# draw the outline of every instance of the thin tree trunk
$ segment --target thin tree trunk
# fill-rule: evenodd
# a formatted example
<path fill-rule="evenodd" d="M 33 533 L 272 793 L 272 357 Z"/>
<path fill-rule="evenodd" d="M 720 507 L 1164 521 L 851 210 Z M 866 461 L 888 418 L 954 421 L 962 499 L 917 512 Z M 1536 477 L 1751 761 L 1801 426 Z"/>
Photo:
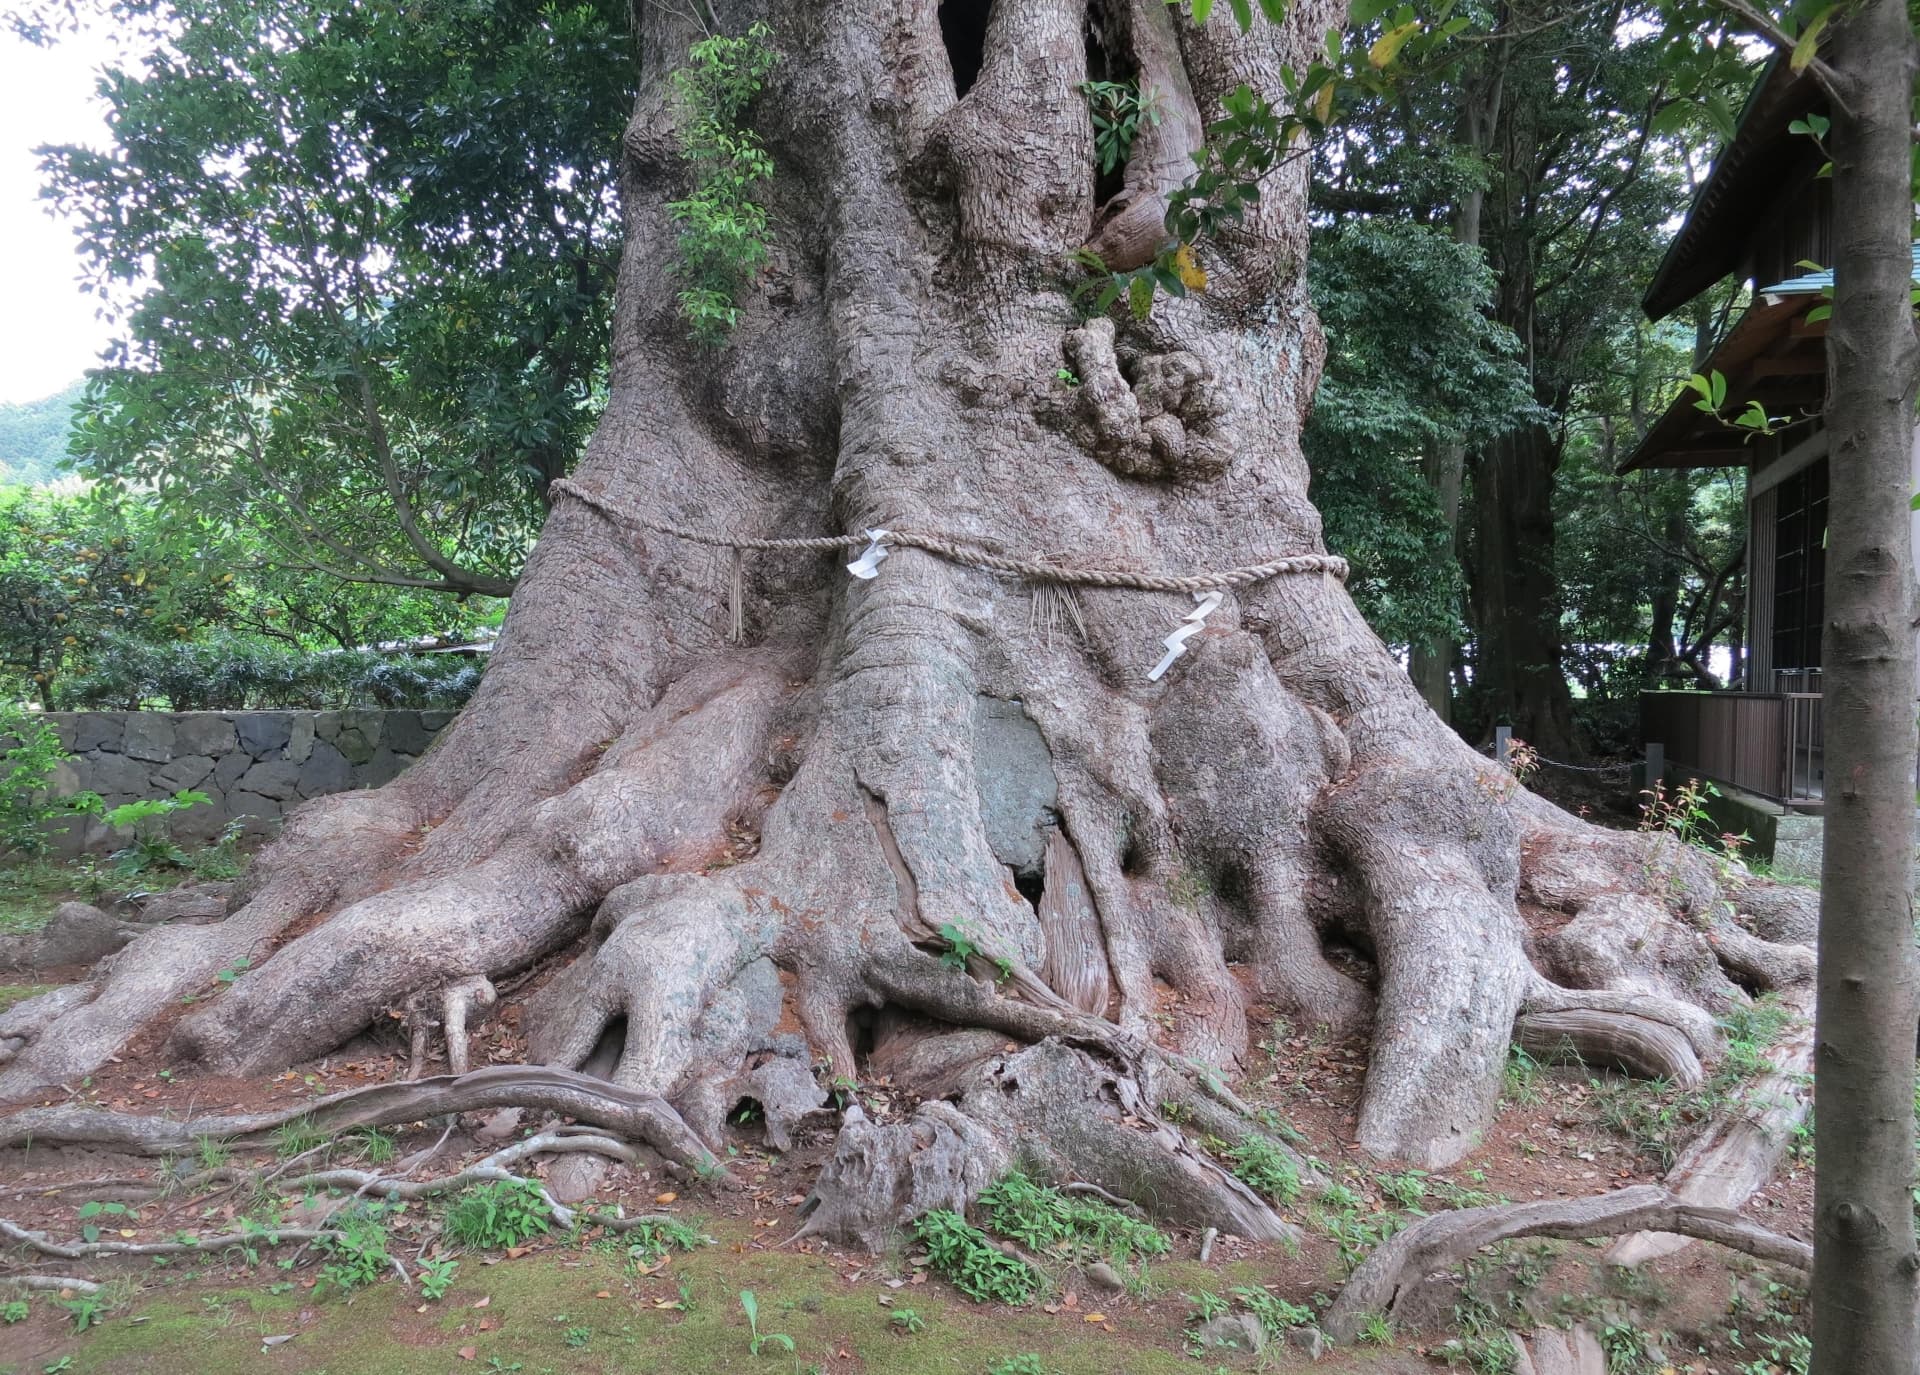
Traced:
<path fill-rule="evenodd" d="M 1495 440 L 1478 456 L 1473 473 L 1475 533 L 1472 599 L 1477 646 L 1475 683 L 1493 722 L 1511 723 L 1515 734 L 1551 758 L 1568 759 L 1580 753 L 1572 710 L 1572 695 L 1561 664 L 1561 601 L 1554 557 L 1553 488 L 1562 453 L 1561 436 L 1547 427 L 1535 424 Z"/>
<path fill-rule="evenodd" d="M 1449 566 L 1439 571 L 1444 575 L 1459 567 L 1459 528 L 1466 446 L 1454 442 L 1437 446 L 1423 458 L 1423 474 L 1434 494 L 1446 533 L 1445 558 Z M 1458 651 L 1454 635 L 1437 633 L 1410 648 L 1410 674 L 1418 691 L 1431 710 L 1443 721 L 1451 719 L 1452 671 Z"/>
<path fill-rule="evenodd" d="M 1436 498 L 1446 536 L 1443 575 L 1451 579 L 1460 564 L 1460 517 L 1467 446 L 1451 441 L 1437 446 L 1423 457 L 1423 475 Z M 1502 39 L 1491 46 L 1482 82 L 1476 83 L 1462 112 L 1459 140 L 1475 157 L 1485 157 L 1502 110 L 1509 40 Z M 1455 636 L 1440 633 L 1410 647 L 1410 675 L 1423 700 L 1443 722 L 1450 719 L 1453 693 L 1452 672 L 1459 654 Z M 1479 249 L 1486 190 L 1477 181 L 1460 195 L 1453 217 L 1453 236 L 1458 243 Z"/>
<path fill-rule="evenodd" d="M 1832 135 L 1836 281 L 1828 345 L 1831 484 L 1824 640 L 1827 786 L 1817 1023 L 1814 1375 L 1911 1372 L 1920 1366 L 1913 1208 L 1915 971 L 1912 903 L 1915 821 L 1915 591 L 1909 508 L 1920 353 L 1910 301 L 1910 132 L 1915 43 L 1903 0 L 1871 0 L 1833 37 L 1830 57 L 1848 109 L 1835 108 Z"/>

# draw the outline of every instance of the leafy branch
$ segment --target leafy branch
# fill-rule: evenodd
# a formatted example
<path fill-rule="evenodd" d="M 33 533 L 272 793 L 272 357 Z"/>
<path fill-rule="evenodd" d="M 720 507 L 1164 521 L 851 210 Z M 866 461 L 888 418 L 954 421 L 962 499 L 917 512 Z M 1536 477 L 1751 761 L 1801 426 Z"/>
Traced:
<path fill-rule="evenodd" d="M 723 342 L 737 322 L 739 293 L 767 265 L 770 218 L 757 189 L 774 175 L 773 161 L 757 134 L 740 123 L 746 107 L 781 56 L 769 43 L 771 28 L 756 22 L 742 37 L 713 36 L 691 46 L 688 63 L 670 77 L 677 98 L 681 155 L 693 174 L 692 194 L 667 206 L 679 227 L 675 272 L 685 284 L 677 296 L 692 339 L 711 347 Z"/>

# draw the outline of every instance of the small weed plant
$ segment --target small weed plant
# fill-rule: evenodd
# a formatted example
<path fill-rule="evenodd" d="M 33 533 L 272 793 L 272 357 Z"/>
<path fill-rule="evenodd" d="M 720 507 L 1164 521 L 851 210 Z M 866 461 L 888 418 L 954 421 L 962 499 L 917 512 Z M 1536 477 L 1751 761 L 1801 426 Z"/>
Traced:
<path fill-rule="evenodd" d="M 1284 1204 L 1295 1202 L 1302 1191 L 1297 1161 L 1287 1149 L 1267 1136 L 1253 1132 L 1223 1153 L 1233 1174 L 1250 1187 L 1274 1201 Z"/>
<path fill-rule="evenodd" d="M 1157 126 L 1162 118 L 1158 96 L 1151 85 L 1143 87 L 1137 82 L 1085 81 L 1078 87 L 1087 100 L 1094 133 L 1095 151 L 1100 173 L 1104 176 L 1114 173 L 1128 160 L 1133 143 L 1143 127 Z"/>
<path fill-rule="evenodd" d="M 381 1278 L 392 1266 L 386 1222 L 388 1205 L 375 1203 L 355 1206 L 335 1214 L 331 1222 L 333 1231 L 319 1239 L 318 1248 L 326 1259 L 319 1272 L 318 1281 L 346 1293 L 371 1285 Z"/>
<path fill-rule="evenodd" d="M 67 829 L 66 820 L 100 799 L 91 793 L 69 798 L 54 795 L 54 774 L 71 757 L 52 725 L 41 716 L 13 703 L 0 703 L 0 786 L 0 851 L 10 850 L 30 859 L 48 854 L 54 837 Z"/>
<path fill-rule="evenodd" d="M 125 1203 L 113 1202 L 89 1201 L 79 1207 L 78 1215 L 82 1222 L 81 1233 L 83 1240 L 89 1243 L 98 1242 L 102 1233 L 102 1219 L 106 1219 L 110 1226 L 114 1220 L 124 1219 L 129 1221 L 137 1219 L 137 1212 Z"/>
<path fill-rule="evenodd" d="M 990 1363 L 987 1369 L 987 1375 L 1050 1375 L 1041 1358 L 1037 1353 L 1028 1352 L 1006 1357 Z"/>
<path fill-rule="evenodd" d="M 553 1216 L 540 1185 L 532 1180 L 513 1178 L 469 1186 L 449 1205 L 443 1219 L 444 1232 L 452 1243 L 472 1249 L 502 1249 L 516 1246 L 548 1230 Z"/>
<path fill-rule="evenodd" d="M 30 1316 L 30 1307 L 28 1301 L 20 1299 L 8 1301 L 0 1307 L 0 1322 L 11 1325 L 24 1321 Z"/>
<path fill-rule="evenodd" d="M 447 1258 L 425 1258 L 418 1263 L 421 1294 L 427 1300 L 436 1301 L 444 1297 L 452 1285 L 460 1262 Z"/>
<path fill-rule="evenodd" d="M 749 1354 L 758 1357 L 765 1346 L 778 1346 L 791 1355 L 795 1350 L 795 1342 L 790 1335 L 783 1333 L 761 1333 L 758 1322 L 758 1302 L 752 1290 L 742 1290 L 739 1294 L 740 1305 L 748 1320 L 750 1335 Z"/>
<path fill-rule="evenodd" d="M 982 1232 L 952 1210 L 932 1210 L 914 1223 L 914 1235 L 926 1249 L 931 1266 L 970 1299 L 1011 1304 L 1026 1303 L 1038 1288 L 1041 1279 L 1031 1266 L 1001 1250 Z"/>
<path fill-rule="evenodd" d="M 1278 1297 L 1265 1289 L 1252 1286 L 1240 1286 L 1230 1290 L 1233 1296 L 1260 1324 L 1270 1341 L 1282 1339 L 1289 1328 L 1312 1325 L 1315 1319 L 1311 1310 Z"/>

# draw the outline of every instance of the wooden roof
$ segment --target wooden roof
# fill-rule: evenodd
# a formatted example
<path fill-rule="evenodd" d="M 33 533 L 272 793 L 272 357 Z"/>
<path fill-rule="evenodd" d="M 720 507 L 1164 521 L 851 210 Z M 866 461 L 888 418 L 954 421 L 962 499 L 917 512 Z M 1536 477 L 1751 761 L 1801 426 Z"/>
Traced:
<path fill-rule="evenodd" d="M 1722 413 L 1730 418 L 1746 410 L 1749 400 L 1759 400 L 1771 417 L 1788 417 L 1792 425 L 1811 422 L 1823 406 L 1826 386 L 1825 339 L 1828 321 L 1808 322 L 1804 317 L 1822 299 L 1815 293 L 1759 295 L 1699 370 L 1703 375 L 1718 371 L 1728 379 L 1727 401 Z M 1696 407 L 1697 393 L 1684 389 L 1618 470 L 1745 466 L 1751 455 L 1754 432 L 1733 427 Z"/>
<path fill-rule="evenodd" d="M 1716 159 L 1642 301 L 1647 318 L 1660 320 L 1740 267 L 1752 226 L 1764 219 L 1785 186 L 1800 186 L 1817 165 L 1820 156 L 1812 140 L 1789 132 L 1791 122 L 1825 106 L 1825 97 L 1812 77 L 1794 71 L 1777 56 L 1768 66 L 1747 101 L 1732 138 Z"/>

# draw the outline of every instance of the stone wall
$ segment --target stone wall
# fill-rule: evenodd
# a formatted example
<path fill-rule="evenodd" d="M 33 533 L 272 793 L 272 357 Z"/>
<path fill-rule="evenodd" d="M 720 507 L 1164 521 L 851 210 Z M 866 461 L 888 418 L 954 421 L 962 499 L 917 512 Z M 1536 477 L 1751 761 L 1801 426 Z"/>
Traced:
<path fill-rule="evenodd" d="M 309 798 L 388 782 L 418 757 L 453 714 L 439 711 L 354 709 L 327 711 L 49 713 L 45 718 L 76 758 L 60 770 L 54 785 L 63 794 L 89 790 L 101 795 L 108 807 L 194 788 L 213 801 L 177 814 L 170 821 L 171 834 L 184 845 L 203 844 L 217 837 L 231 820 L 239 820 L 250 835 L 271 834 L 282 815 Z M 62 856 L 104 852 L 125 843 L 93 818 L 76 820 L 55 845 Z"/>

